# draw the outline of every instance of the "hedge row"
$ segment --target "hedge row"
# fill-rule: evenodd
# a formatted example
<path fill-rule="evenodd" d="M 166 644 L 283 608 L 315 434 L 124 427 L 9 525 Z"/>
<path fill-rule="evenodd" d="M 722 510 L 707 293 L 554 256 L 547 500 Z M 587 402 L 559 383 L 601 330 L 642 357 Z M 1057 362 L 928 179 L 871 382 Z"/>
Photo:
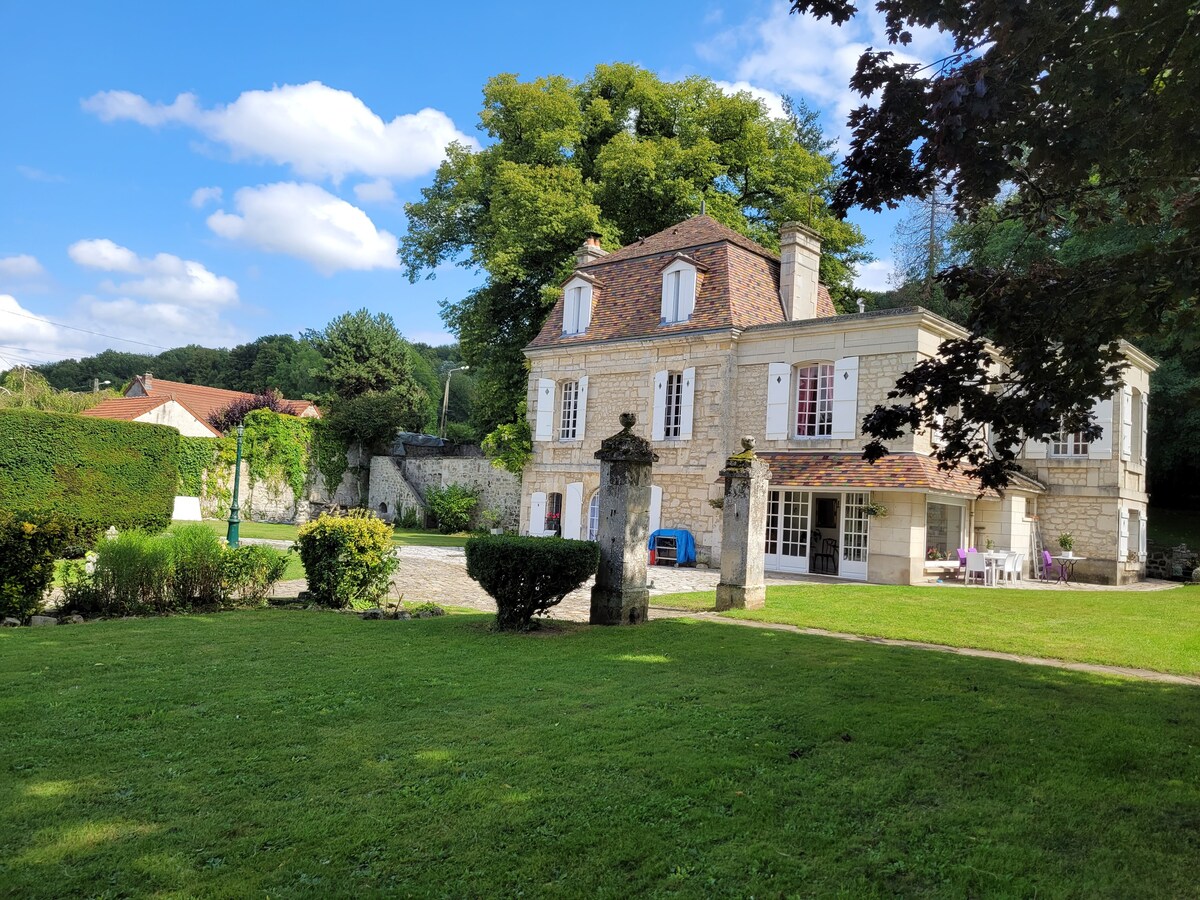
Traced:
<path fill-rule="evenodd" d="M 178 477 L 179 432 L 166 426 L 93 418 L 23 409 L 0 410 L 0 510 L 41 520 L 52 519 L 74 529 L 93 533 L 108 527 L 162 530 L 170 524 Z"/>

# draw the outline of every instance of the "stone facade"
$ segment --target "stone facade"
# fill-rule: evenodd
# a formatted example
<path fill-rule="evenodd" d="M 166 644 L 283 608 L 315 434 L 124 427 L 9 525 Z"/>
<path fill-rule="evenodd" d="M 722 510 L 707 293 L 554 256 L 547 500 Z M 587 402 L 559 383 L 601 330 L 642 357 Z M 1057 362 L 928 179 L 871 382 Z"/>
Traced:
<path fill-rule="evenodd" d="M 371 460 L 367 506 L 389 521 L 402 517 L 406 508 L 413 508 L 423 517 L 425 513 L 425 494 L 432 487 L 456 484 L 472 487 L 480 493 L 477 511 L 494 510 L 499 515 L 500 527 L 515 529 L 518 524 L 520 497 L 520 480 L 509 472 L 495 468 L 486 458 L 461 456 L 425 456 L 409 455 L 404 457 L 392 456 L 376 456 Z"/>

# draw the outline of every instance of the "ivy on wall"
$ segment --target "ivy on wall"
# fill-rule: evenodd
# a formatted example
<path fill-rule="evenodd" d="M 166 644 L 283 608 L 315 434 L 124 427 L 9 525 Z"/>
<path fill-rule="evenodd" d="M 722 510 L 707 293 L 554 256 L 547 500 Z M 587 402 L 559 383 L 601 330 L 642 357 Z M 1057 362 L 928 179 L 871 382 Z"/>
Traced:
<path fill-rule="evenodd" d="M 334 434 L 328 423 L 317 419 L 308 419 L 312 437 L 312 447 L 316 456 L 317 468 L 324 478 L 326 489 L 331 496 L 335 493 L 348 468 L 347 448 L 344 442 Z"/>
<path fill-rule="evenodd" d="M 298 417 L 283 415 L 260 409 L 247 414 L 245 418 L 244 457 L 248 462 L 251 479 L 256 482 L 288 483 L 297 499 L 303 495 L 309 470 L 311 432 L 307 420 Z"/>

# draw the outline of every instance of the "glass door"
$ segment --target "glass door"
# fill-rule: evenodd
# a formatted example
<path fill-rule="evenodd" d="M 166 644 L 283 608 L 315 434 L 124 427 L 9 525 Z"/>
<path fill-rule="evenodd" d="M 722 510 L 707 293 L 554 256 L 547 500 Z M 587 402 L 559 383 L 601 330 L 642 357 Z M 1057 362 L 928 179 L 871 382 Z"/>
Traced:
<path fill-rule="evenodd" d="M 765 568 L 774 571 L 804 573 L 808 572 L 808 539 L 810 499 L 808 492 L 771 490 L 768 497 L 765 555 Z"/>
<path fill-rule="evenodd" d="M 866 581 L 867 572 L 869 521 L 865 508 L 869 501 L 870 494 L 861 491 L 843 494 L 841 533 L 841 557 L 839 573 L 842 577 Z"/>

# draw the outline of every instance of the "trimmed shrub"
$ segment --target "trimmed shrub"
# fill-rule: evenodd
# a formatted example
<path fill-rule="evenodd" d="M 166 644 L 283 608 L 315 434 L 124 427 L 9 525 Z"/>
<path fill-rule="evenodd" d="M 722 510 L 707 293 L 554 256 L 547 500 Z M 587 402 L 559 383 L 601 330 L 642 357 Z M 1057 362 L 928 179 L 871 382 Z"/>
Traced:
<path fill-rule="evenodd" d="M 177 457 L 180 434 L 167 426 L 92 418 L 24 409 L 0 409 L 0 508 L 35 521 L 51 519 L 70 532 L 92 538 L 111 524 L 121 529 L 143 528 L 157 530 L 169 526 L 178 479 Z"/>
<path fill-rule="evenodd" d="M 234 549 L 226 548 L 224 558 L 224 580 L 226 591 L 226 603 L 235 595 L 242 605 L 262 605 L 274 584 L 284 575 L 288 562 L 288 553 L 267 546 L 247 544 Z"/>
<path fill-rule="evenodd" d="M 599 545 L 594 542 L 506 535 L 489 535 L 470 538 L 465 546 L 468 573 L 497 603 L 497 627 L 502 630 L 527 630 L 533 616 L 543 613 L 581 585 L 596 572 L 599 561 Z"/>
<path fill-rule="evenodd" d="M 356 510 L 343 517 L 324 514 L 300 528 L 296 543 L 306 574 L 310 595 L 315 602 L 335 608 L 367 608 L 375 606 L 386 595 L 391 577 L 399 564 L 392 547 L 392 530 L 386 523 L 367 512 Z"/>
<path fill-rule="evenodd" d="M 51 521 L 30 521 L 0 510 L 0 617 L 12 616 L 22 620 L 40 611 L 45 593 L 54 577 L 56 555 L 64 540 L 64 528 Z"/>
<path fill-rule="evenodd" d="M 427 490 L 425 500 L 439 530 L 443 533 L 450 534 L 465 531 L 470 525 L 472 514 L 478 503 L 478 491 L 473 488 L 457 484 L 451 484 L 440 487 L 434 487 Z"/>

